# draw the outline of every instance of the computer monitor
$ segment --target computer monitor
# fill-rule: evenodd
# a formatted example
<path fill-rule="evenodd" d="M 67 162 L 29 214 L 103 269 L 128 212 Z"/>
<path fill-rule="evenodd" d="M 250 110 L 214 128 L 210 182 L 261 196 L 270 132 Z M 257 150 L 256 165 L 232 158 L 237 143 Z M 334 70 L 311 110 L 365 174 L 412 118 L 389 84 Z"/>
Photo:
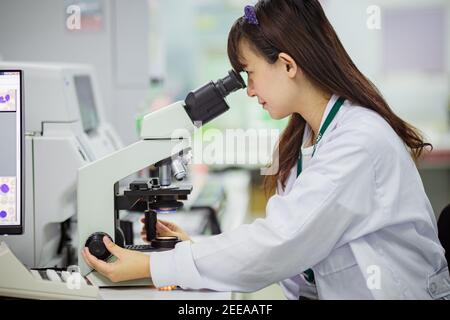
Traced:
<path fill-rule="evenodd" d="M 74 78 L 74 83 L 80 111 L 83 128 L 85 133 L 88 134 L 95 132 L 99 124 L 99 119 L 95 102 L 94 94 L 92 86 L 91 79 L 88 75 L 75 75 Z"/>
<path fill-rule="evenodd" d="M 24 211 L 24 125 L 22 86 L 22 71 L 18 70 L 0 70 L 0 132 L 1 130 L 0 140 L 0 235 L 11 235 L 23 233 Z"/>

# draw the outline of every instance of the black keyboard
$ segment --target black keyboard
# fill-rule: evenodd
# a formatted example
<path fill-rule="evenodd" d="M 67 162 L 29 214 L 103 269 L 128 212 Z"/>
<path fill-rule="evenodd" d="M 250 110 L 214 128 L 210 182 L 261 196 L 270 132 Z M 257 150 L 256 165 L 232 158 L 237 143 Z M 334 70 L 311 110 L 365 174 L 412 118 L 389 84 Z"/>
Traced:
<path fill-rule="evenodd" d="M 141 245 L 125 245 L 125 249 L 137 251 L 151 251 L 155 249 L 150 245 L 143 244 Z"/>

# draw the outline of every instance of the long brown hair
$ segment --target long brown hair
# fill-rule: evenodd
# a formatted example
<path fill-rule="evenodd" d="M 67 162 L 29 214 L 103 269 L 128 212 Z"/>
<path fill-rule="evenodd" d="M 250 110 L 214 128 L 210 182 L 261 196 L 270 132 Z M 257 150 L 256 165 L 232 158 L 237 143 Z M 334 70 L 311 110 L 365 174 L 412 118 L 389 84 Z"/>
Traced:
<path fill-rule="evenodd" d="M 256 52 L 272 64 L 277 61 L 279 53 L 284 52 L 291 56 L 310 80 L 327 94 L 335 94 L 357 104 L 375 111 L 385 119 L 409 149 L 414 161 L 419 158 L 424 148 L 431 145 L 424 142 L 422 136 L 419 131 L 395 115 L 374 84 L 363 75 L 355 65 L 345 50 L 332 26 L 328 20 L 318 0 L 260 0 L 254 7 L 259 25 L 247 23 L 245 17 L 238 18 L 230 30 L 228 41 L 228 55 L 233 68 L 240 73 L 244 68 L 239 47 L 241 40 L 246 40 Z M 284 190 L 291 169 L 296 163 L 305 126 L 305 121 L 300 114 L 294 113 L 291 117 L 279 140 L 275 154 L 279 154 L 279 171 L 274 175 L 266 176 L 264 185 L 267 193 L 271 194 L 275 191 L 278 180 Z"/>

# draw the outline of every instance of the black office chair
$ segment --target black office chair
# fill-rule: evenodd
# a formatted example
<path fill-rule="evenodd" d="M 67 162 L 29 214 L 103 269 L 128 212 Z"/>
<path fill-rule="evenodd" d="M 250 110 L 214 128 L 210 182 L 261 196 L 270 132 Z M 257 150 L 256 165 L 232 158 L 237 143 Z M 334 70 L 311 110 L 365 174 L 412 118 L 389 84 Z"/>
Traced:
<path fill-rule="evenodd" d="M 437 225 L 438 225 L 438 236 L 441 243 L 446 253 L 445 252 L 446 259 L 449 265 L 450 265 L 450 204 L 446 207 L 445 207 L 439 217 Z"/>

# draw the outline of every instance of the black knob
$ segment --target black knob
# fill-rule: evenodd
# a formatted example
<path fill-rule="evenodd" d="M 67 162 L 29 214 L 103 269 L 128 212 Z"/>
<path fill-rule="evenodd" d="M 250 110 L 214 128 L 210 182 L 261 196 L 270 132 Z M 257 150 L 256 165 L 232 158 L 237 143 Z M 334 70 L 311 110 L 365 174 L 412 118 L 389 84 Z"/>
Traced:
<path fill-rule="evenodd" d="M 102 232 L 97 232 L 93 234 L 86 240 L 85 246 L 89 248 L 89 252 L 98 259 L 106 261 L 111 255 L 111 254 L 107 249 L 103 242 L 103 240 L 104 236 L 105 236 L 109 237 L 111 241 L 113 241 L 111 237 L 107 234 Z"/>

